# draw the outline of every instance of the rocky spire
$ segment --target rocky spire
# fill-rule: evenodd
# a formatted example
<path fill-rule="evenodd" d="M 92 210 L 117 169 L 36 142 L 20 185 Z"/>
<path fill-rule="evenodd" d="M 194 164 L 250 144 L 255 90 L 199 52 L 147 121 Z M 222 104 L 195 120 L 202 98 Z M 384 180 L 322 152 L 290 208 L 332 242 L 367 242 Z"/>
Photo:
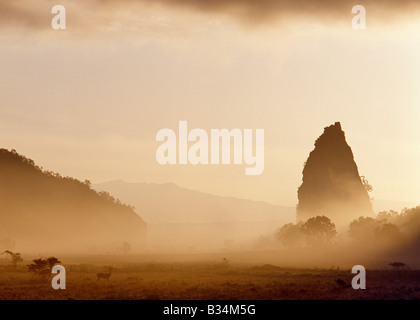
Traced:
<path fill-rule="evenodd" d="M 304 166 L 302 184 L 298 190 L 297 221 L 304 221 L 311 217 L 319 215 L 324 215 L 328 217 L 335 223 L 339 225 L 343 225 L 361 216 L 371 216 L 373 213 L 369 197 L 359 175 L 358 168 L 354 160 L 352 151 L 345 139 L 345 133 L 342 131 L 340 122 L 336 122 L 335 124 L 325 128 L 323 133 L 315 142 L 315 148 L 310 154 Z"/>

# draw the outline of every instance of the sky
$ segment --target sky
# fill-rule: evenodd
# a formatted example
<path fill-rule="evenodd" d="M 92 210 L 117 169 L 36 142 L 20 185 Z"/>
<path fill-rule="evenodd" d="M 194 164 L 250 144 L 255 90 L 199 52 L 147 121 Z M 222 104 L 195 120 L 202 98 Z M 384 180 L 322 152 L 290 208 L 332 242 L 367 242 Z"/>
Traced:
<path fill-rule="evenodd" d="M 17 150 L 46 169 L 83 180 L 88 179 L 95 183 L 119 179 L 131 182 L 172 182 L 184 187 L 220 195 L 232 196 L 291 206 L 297 204 L 297 189 L 301 183 L 303 165 L 324 127 L 340 121 L 359 168 L 359 173 L 367 178 L 374 189 L 373 198 L 420 203 L 420 131 L 418 125 L 420 118 L 420 21 L 416 1 L 390 1 L 381 6 L 379 1 L 366 1 L 367 30 L 354 30 L 351 26 L 353 1 L 299 1 L 299 8 L 289 1 L 164 1 L 129 0 L 125 1 L 61 1 L 67 11 L 67 30 L 51 29 L 51 6 L 57 3 L 45 0 L 34 3 L 26 0 L 12 2 L 0 1 L 0 147 Z M 187 120 L 189 128 L 265 129 L 265 168 L 262 175 L 245 176 L 245 165 L 158 165 L 155 152 L 160 144 L 154 139 L 161 128 L 178 129 L 179 120 Z"/>

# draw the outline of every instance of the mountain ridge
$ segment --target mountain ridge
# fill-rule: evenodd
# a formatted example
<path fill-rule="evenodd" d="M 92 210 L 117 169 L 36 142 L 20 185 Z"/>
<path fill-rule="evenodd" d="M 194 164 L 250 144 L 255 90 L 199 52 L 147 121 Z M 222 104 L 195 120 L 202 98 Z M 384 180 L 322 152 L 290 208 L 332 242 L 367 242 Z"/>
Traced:
<path fill-rule="evenodd" d="M 268 202 L 245 199 L 229 196 L 220 196 L 192 189 L 181 187 L 173 183 L 126 182 L 119 179 L 96 184 L 92 185 L 97 191 L 102 190 L 110 192 L 116 195 L 125 202 L 141 207 L 141 213 L 145 220 L 149 222 L 174 223 L 175 222 L 202 222 L 233 221 L 253 221 L 282 220 L 287 221 L 294 220 L 295 208 L 267 203 Z M 169 202 L 166 206 L 166 213 L 173 207 L 179 215 L 175 214 L 171 215 L 165 214 L 164 205 L 158 204 L 162 207 L 158 210 L 151 210 L 151 197 L 155 197 L 156 201 L 156 194 L 167 195 L 162 197 Z M 196 210 L 199 214 L 191 214 L 191 210 Z M 174 195 L 181 197 L 174 200 Z M 194 203 L 188 205 L 187 200 Z M 214 210 L 210 211 L 209 205 Z M 188 211 L 190 214 L 183 214 Z"/>
<path fill-rule="evenodd" d="M 60 174 L 45 170 L 36 165 L 34 161 L 12 150 L 0 149 L 0 216 L 1 220 L 0 229 L 0 240 L 9 239 L 19 247 L 25 250 L 29 248 L 44 252 L 58 249 L 68 251 L 111 251 L 126 241 L 135 246 L 140 246 L 145 237 L 146 225 L 142 219 L 130 206 L 123 203 L 108 193 L 99 193 L 92 189 L 89 181 L 82 182 L 70 177 L 62 177 Z"/>

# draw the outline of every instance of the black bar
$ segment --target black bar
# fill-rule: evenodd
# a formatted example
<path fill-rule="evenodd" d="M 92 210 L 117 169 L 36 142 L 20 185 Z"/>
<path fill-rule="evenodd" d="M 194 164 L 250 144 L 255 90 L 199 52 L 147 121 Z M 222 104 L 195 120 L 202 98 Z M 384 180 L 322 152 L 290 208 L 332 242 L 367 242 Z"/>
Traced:
<path fill-rule="evenodd" d="M 360 318 L 373 317 L 378 320 L 381 316 L 389 318 L 396 317 L 401 318 L 405 315 L 414 314 L 419 309 L 420 305 L 419 301 L 253 301 L 249 300 L 237 301 L 216 300 L 202 301 L 193 300 L 159 301 L 123 301 L 0 301 L 0 308 L 18 310 L 21 316 L 32 316 L 36 314 L 47 314 L 53 310 L 52 315 L 57 316 L 64 315 L 71 318 L 76 317 L 85 319 L 89 317 L 96 319 L 100 317 L 123 319 L 128 316 L 130 320 L 145 319 L 270 319 L 291 319 L 295 318 L 328 319 L 339 319 L 343 317 Z"/>

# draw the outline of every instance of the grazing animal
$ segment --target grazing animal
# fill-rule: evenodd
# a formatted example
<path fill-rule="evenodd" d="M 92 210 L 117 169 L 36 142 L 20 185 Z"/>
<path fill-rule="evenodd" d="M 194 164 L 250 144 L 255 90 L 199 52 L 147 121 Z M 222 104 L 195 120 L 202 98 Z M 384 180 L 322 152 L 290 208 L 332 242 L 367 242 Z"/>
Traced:
<path fill-rule="evenodd" d="M 112 269 L 112 267 L 109 267 L 109 273 L 97 273 L 97 280 L 104 279 L 108 280 L 108 282 L 111 275 Z"/>

